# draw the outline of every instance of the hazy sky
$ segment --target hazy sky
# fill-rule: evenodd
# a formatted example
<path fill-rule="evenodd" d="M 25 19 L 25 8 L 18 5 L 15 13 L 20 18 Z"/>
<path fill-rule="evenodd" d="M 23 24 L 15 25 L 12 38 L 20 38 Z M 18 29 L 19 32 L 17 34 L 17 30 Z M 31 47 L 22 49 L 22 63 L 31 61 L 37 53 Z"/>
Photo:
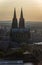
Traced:
<path fill-rule="evenodd" d="M 25 20 L 34 21 L 42 21 L 42 0 L 0 0 L 0 20 L 12 20 L 13 16 L 14 8 L 16 8 L 17 17 L 19 20 L 21 8 L 22 7 Z"/>

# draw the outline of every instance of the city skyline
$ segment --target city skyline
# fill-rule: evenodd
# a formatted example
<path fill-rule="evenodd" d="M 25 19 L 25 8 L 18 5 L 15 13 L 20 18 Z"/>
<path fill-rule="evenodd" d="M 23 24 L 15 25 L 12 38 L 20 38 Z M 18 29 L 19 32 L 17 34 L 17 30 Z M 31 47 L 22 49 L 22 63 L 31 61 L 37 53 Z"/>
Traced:
<path fill-rule="evenodd" d="M 17 0 L 19 1 L 15 0 L 0 0 L 0 19 L 1 21 L 8 20 L 12 20 L 14 11 L 14 8 L 16 8 L 17 17 L 19 20 L 20 16 L 21 8 L 23 9 L 23 14 L 26 21 L 42 21 L 42 0 Z"/>

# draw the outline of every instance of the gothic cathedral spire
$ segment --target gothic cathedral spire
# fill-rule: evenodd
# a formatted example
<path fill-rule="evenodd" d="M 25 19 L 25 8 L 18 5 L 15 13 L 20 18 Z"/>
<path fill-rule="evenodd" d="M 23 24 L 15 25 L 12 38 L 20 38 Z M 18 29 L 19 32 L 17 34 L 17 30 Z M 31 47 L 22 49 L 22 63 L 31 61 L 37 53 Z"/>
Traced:
<path fill-rule="evenodd" d="M 23 12 L 21 7 L 21 13 L 20 17 L 23 18 Z"/>
<path fill-rule="evenodd" d="M 12 24 L 12 28 L 17 28 L 18 26 L 16 15 L 16 9 L 14 7 L 14 14 Z"/>
<path fill-rule="evenodd" d="M 21 13 L 19 23 L 19 28 L 25 28 L 25 24 L 23 16 L 23 12 L 21 7 Z"/>
<path fill-rule="evenodd" d="M 16 9 L 14 7 L 14 17 L 16 20 Z"/>

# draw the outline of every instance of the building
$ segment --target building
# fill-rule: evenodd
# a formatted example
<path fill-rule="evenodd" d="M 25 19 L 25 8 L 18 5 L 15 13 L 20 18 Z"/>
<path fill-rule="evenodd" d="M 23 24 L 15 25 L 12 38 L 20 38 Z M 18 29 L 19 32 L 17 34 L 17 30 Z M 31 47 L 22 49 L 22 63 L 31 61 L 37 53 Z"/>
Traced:
<path fill-rule="evenodd" d="M 14 14 L 12 22 L 11 32 L 10 33 L 10 39 L 15 42 L 21 43 L 22 42 L 29 42 L 30 38 L 30 28 L 26 29 L 28 28 L 25 28 L 25 21 L 23 16 L 23 12 L 21 8 L 21 13 L 19 21 L 19 25 L 18 27 L 18 23 L 16 15 L 16 10 L 14 8 Z"/>
<path fill-rule="evenodd" d="M 12 29 L 19 27 L 18 26 L 16 15 L 16 10 L 14 8 L 14 14 L 12 22 Z"/>
<path fill-rule="evenodd" d="M 25 21 L 24 21 L 22 9 L 21 8 L 21 13 L 19 21 L 19 28 L 25 28 Z"/>

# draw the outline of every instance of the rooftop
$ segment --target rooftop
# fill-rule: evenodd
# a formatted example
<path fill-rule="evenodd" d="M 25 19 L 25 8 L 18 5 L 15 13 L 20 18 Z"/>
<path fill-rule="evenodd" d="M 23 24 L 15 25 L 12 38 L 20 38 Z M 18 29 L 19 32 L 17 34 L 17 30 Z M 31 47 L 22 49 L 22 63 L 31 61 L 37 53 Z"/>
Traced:
<path fill-rule="evenodd" d="M 30 29 L 25 28 L 16 28 L 11 30 L 13 31 L 11 32 L 27 32 L 31 29 L 29 28 Z"/>

